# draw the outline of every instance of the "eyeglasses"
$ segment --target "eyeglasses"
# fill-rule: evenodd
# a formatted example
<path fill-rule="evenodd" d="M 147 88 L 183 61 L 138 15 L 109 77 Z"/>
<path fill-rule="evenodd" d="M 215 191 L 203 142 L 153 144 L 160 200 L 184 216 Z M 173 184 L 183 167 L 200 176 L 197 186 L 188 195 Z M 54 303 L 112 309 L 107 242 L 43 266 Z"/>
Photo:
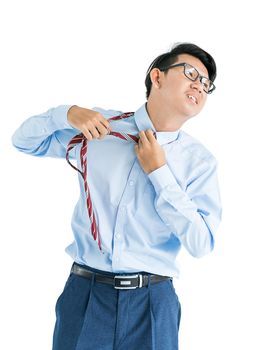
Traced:
<path fill-rule="evenodd" d="M 211 94 L 215 89 L 216 87 L 213 82 L 209 79 L 205 77 L 200 75 L 196 68 L 195 68 L 189 64 L 185 63 L 179 63 L 166 67 L 162 68 L 158 68 L 162 71 L 165 71 L 171 68 L 182 66 L 184 66 L 184 75 L 189 79 L 192 81 L 196 81 L 199 77 L 199 79 L 203 87 L 203 89 L 207 94 Z"/>

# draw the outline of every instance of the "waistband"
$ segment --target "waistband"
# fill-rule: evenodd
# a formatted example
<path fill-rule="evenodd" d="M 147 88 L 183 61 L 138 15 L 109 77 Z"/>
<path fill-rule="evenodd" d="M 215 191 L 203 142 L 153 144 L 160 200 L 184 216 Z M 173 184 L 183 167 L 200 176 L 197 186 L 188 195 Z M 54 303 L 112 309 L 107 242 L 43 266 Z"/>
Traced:
<path fill-rule="evenodd" d="M 130 289 L 141 288 L 149 285 L 149 282 L 153 284 L 161 282 L 172 278 L 168 276 L 163 276 L 149 273 L 145 272 L 127 273 L 123 273 L 119 274 L 100 270 L 87 266 L 78 264 L 79 263 L 74 263 L 71 269 L 71 273 L 73 273 L 79 276 L 90 279 L 95 278 L 96 282 L 98 282 L 112 285 L 116 289 Z"/>

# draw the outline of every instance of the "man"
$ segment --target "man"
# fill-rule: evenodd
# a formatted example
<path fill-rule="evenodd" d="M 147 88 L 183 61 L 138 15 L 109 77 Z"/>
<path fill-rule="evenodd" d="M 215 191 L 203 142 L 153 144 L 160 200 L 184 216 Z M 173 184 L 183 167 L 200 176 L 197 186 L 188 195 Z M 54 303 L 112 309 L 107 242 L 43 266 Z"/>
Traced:
<path fill-rule="evenodd" d="M 214 237 L 221 218 L 221 208 L 217 177 L 217 163 L 213 155 L 200 143 L 181 129 L 183 124 L 201 111 L 207 99 L 207 95 L 213 92 L 216 69 L 214 59 L 206 52 L 194 44 L 184 43 L 173 46 L 172 50 L 156 58 L 149 67 L 146 78 L 147 100 L 135 113 L 124 113 L 120 111 L 82 108 L 78 106 L 59 106 L 25 121 L 13 136 L 13 144 L 18 150 L 36 156 L 66 157 L 72 166 L 80 172 L 81 196 L 75 208 L 72 220 L 74 242 L 65 249 L 74 261 L 70 275 L 56 305 L 56 322 L 53 340 L 53 350 L 127 349 L 132 350 L 174 350 L 178 348 L 178 332 L 181 313 L 179 300 L 173 285 L 173 278 L 179 274 L 176 258 L 182 246 L 194 257 L 200 257 L 210 252 L 214 245 Z M 77 168 L 70 162 L 68 158 L 77 159 Z"/>

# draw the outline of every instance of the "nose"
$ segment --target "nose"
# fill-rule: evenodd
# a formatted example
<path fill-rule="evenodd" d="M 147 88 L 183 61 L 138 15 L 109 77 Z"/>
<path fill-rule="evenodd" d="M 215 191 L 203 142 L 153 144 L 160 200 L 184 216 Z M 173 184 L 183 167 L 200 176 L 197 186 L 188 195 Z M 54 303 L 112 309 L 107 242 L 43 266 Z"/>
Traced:
<path fill-rule="evenodd" d="M 200 93 L 204 92 L 203 91 L 203 89 L 202 84 L 201 84 L 199 79 L 198 79 L 195 81 L 191 82 L 191 88 L 196 90 Z"/>

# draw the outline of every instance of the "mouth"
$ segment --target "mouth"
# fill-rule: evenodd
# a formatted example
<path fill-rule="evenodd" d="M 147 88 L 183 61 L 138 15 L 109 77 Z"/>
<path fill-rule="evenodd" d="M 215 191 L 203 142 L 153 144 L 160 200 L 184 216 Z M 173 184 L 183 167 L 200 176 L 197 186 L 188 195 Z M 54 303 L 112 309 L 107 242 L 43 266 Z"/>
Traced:
<path fill-rule="evenodd" d="M 193 103 L 197 105 L 198 105 L 198 102 L 196 97 L 190 94 L 187 94 L 188 99 Z"/>

